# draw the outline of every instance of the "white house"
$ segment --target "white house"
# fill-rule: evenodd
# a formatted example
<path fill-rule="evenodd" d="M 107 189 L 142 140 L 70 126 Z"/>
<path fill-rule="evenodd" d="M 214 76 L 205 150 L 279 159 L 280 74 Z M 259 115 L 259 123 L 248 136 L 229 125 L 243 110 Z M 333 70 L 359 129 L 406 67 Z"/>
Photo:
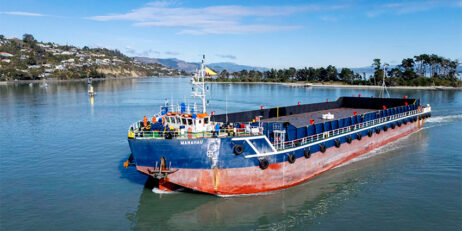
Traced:
<path fill-rule="evenodd" d="M 15 56 L 11 54 L 6 52 L 0 52 L 0 56 L 5 57 L 12 57 Z"/>

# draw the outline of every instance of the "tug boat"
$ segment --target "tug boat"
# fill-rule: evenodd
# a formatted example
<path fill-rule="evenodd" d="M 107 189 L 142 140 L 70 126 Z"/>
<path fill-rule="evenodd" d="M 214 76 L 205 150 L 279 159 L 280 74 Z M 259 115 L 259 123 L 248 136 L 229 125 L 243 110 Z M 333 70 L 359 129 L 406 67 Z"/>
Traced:
<path fill-rule="evenodd" d="M 167 102 L 160 108 L 160 112 L 149 119 L 145 118 L 132 124 L 128 131 L 128 142 L 132 153 L 123 166 L 135 166 L 138 171 L 156 179 L 159 190 L 170 191 L 185 188 L 220 196 L 229 196 L 255 194 L 283 189 L 296 185 L 383 145 L 415 132 L 423 126 L 425 119 L 431 116 L 431 105 L 422 106 L 420 100 L 406 97 L 399 98 L 340 97 L 336 101 L 288 106 L 215 115 L 207 113 L 205 77 L 211 73 L 202 60 L 201 69 L 192 77 L 193 97 L 201 99 L 202 107 L 192 106 L 184 104 L 174 105 Z"/>

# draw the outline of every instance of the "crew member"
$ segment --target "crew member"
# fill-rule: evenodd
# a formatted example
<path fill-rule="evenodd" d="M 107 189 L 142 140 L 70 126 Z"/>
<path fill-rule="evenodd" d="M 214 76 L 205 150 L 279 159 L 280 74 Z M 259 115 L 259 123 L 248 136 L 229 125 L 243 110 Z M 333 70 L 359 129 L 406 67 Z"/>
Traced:
<path fill-rule="evenodd" d="M 144 127 L 147 127 L 147 120 L 148 120 L 146 116 L 145 115 L 143 119 Z"/>

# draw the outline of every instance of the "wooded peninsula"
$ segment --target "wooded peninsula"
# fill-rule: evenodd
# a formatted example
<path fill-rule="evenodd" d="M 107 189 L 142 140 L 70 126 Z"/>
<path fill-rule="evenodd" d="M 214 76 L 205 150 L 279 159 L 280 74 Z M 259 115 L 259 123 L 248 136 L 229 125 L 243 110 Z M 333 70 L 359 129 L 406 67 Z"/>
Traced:
<path fill-rule="evenodd" d="M 458 60 L 452 60 L 433 54 L 422 54 L 410 58 L 406 58 L 402 60 L 401 64 L 391 67 L 377 58 L 373 60 L 372 65 L 374 73 L 366 77 L 366 73 L 355 73 L 351 68 L 343 68 L 339 71 L 335 66 L 330 65 L 326 67 L 314 68 L 313 67 L 298 69 L 292 67 L 287 69 L 273 69 L 263 72 L 252 70 L 248 71 L 244 70 L 237 72 L 230 73 L 224 70 L 217 77 L 209 80 L 219 82 L 303 82 L 316 83 L 326 83 L 349 85 L 381 85 L 384 77 L 386 86 L 441 86 L 462 87 L 462 83 L 457 76 L 457 72 Z"/>

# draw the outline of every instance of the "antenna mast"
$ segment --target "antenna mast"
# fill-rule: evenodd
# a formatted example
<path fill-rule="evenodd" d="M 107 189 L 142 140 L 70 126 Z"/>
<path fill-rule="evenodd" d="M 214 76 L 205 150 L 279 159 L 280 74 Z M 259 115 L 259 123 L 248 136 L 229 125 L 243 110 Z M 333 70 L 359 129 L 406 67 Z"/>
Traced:
<path fill-rule="evenodd" d="M 386 76 L 385 72 L 386 74 L 386 69 L 388 66 L 388 64 L 384 64 L 383 69 L 383 74 L 382 87 L 380 95 L 380 98 L 385 98 L 385 91 L 388 97 L 389 99 L 390 97 L 389 93 L 386 87 L 385 80 Z"/>
<path fill-rule="evenodd" d="M 192 80 L 192 84 L 195 85 L 193 93 L 193 97 L 199 97 L 202 101 L 202 113 L 206 113 L 206 101 L 205 96 L 206 98 L 205 91 L 205 55 L 203 55 L 202 63 L 201 64 L 201 68 L 194 76 Z"/>

